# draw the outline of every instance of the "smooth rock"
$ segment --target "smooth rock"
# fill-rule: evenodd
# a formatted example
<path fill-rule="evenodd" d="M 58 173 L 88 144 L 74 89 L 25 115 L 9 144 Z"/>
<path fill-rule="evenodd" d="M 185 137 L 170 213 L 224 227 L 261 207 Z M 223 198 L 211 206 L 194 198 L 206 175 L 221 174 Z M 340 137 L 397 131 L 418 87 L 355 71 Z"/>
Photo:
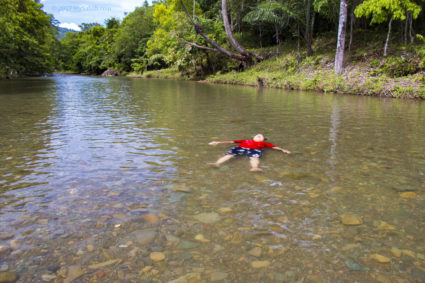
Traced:
<path fill-rule="evenodd" d="M 416 199 L 417 195 L 415 192 L 403 192 L 405 193 L 401 193 L 400 196 L 401 198 L 410 199 Z"/>
<path fill-rule="evenodd" d="M 165 259 L 165 254 L 161 252 L 153 252 L 150 254 L 150 258 L 154 261 L 157 262 L 161 261 Z"/>
<path fill-rule="evenodd" d="M 383 221 L 382 221 L 378 228 L 380 230 L 385 230 L 390 231 L 391 229 L 391 231 L 396 229 L 396 227 L 387 223 Z"/>
<path fill-rule="evenodd" d="M 150 223 L 155 223 L 159 221 L 159 219 L 156 215 L 152 214 L 147 214 L 142 216 L 144 220 Z"/>
<path fill-rule="evenodd" d="M 217 272 L 212 272 L 210 276 L 210 278 L 211 282 L 220 281 L 226 279 L 228 276 L 228 274 L 224 272 L 215 271 Z"/>
<path fill-rule="evenodd" d="M 4 263 L 0 265 L 0 272 L 4 272 L 8 270 L 9 268 L 8 264 L 6 263 Z"/>
<path fill-rule="evenodd" d="M 178 249 L 190 249 L 198 247 L 200 245 L 197 243 L 191 242 L 186 240 L 182 240 L 177 246 Z"/>
<path fill-rule="evenodd" d="M 100 263 L 94 264 L 88 266 L 89 269 L 96 269 L 101 268 L 121 262 L 121 260 L 119 259 L 113 259 L 115 260 L 111 260 Z"/>
<path fill-rule="evenodd" d="M 180 240 L 181 239 L 173 235 L 169 234 L 168 234 L 165 236 L 168 242 L 174 243 L 178 243 Z"/>
<path fill-rule="evenodd" d="M 118 242 L 120 243 L 118 244 L 127 244 L 129 241 L 137 243 L 141 245 L 147 245 L 153 242 L 157 235 L 157 233 L 155 229 L 144 229 L 142 230 L 137 230 L 131 233 Z"/>
<path fill-rule="evenodd" d="M 368 271 L 369 269 L 370 268 L 361 265 L 352 260 L 347 260 L 345 263 L 348 268 L 353 271 Z"/>
<path fill-rule="evenodd" d="M 0 283 L 11 283 L 15 282 L 18 278 L 17 273 L 15 272 L 0 272 Z"/>
<path fill-rule="evenodd" d="M 189 273 L 185 275 L 178 278 L 174 280 L 168 281 L 168 283 L 199 283 L 201 280 L 201 274 L 199 273 Z"/>
<path fill-rule="evenodd" d="M 87 244 L 87 251 L 89 252 L 93 252 L 94 250 L 94 246 L 89 244 L 88 246 Z"/>
<path fill-rule="evenodd" d="M 9 255 L 12 250 L 10 247 L 6 246 L 1 246 L 0 244 L 0 256 L 4 257 L 5 256 Z"/>
<path fill-rule="evenodd" d="M 391 251 L 392 255 L 399 258 L 400 256 L 401 258 L 402 252 L 402 251 L 397 248 L 392 248 Z"/>
<path fill-rule="evenodd" d="M 170 188 L 174 191 L 179 192 L 190 193 L 191 191 L 190 189 L 185 186 L 177 186 Z"/>
<path fill-rule="evenodd" d="M 211 224 L 216 222 L 220 220 L 220 215 L 214 212 L 210 212 L 212 213 L 201 213 L 194 216 L 195 219 L 203 223 L 207 224 Z"/>
<path fill-rule="evenodd" d="M 362 218 L 360 216 L 352 214 L 343 214 L 339 217 L 341 217 L 341 220 L 342 224 L 347 225 L 361 225 L 363 222 Z"/>
<path fill-rule="evenodd" d="M 42 280 L 42 281 L 47 282 L 51 281 L 57 278 L 57 276 L 53 274 L 44 274 L 41 276 Z"/>
<path fill-rule="evenodd" d="M 393 187 L 392 189 L 397 192 L 411 192 L 419 190 L 416 188 L 406 186 L 404 187 Z"/>
<path fill-rule="evenodd" d="M 210 240 L 206 239 L 202 234 L 198 234 L 193 238 L 196 240 L 200 242 L 210 242 Z"/>
<path fill-rule="evenodd" d="M 255 261 L 251 262 L 251 266 L 254 268 L 262 268 L 266 267 L 270 265 L 270 262 L 266 260 L 267 261 Z"/>
<path fill-rule="evenodd" d="M 370 255 L 370 258 L 380 263 L 389 263 L 391 261 L 390 258 L 377 254 L 374 254 Z"/>
<path fill-rule="evenodd" d="M 249 251 L 248 254 L 256 257 L 260 257 L 262 253 L 262 249 L 259 247 L 255 247 Z"/>
<path fill-rule="evenodd" d="M 232 211 L 233 210 L 229 207 L 221 207 L 223 208 L 219 208 L 218 211 L 221 213 L 228 213 Z"/>
<path fill-rule="evenodd" d="M 416 258 L 416 256 L 415 252 L 405 249 L 401 250 L 402 254 L 405 255 L 406 255 L 412 258 Z"/>
<path fill-rule="evenodd" d="M 6 240 L 10 239 L 14 237 L 14 235 L 10 233 L 4 233 L 0 234 L 0 240 Z"/>

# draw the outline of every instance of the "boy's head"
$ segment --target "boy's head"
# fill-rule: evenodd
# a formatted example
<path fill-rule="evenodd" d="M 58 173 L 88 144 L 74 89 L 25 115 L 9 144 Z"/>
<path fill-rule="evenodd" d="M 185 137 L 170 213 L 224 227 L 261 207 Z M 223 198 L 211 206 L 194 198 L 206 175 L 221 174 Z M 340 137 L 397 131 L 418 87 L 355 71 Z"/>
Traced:
<path fill-rule="evenodd" d="M 254 136 L 253 139 L 254 141 L 258 142 L 262 142 L 266 139 L 265 138 L 262 134 L 258 134 Z"/>

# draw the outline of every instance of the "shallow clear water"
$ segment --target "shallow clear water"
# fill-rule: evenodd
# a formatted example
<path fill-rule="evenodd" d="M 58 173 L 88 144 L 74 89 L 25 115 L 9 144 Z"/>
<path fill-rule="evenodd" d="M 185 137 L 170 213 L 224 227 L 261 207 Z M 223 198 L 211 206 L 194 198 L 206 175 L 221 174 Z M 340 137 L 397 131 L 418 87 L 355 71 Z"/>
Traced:
<path fill-rule="evenodd" d="M 0 272 L 17 274 L 19 282 L 45 281 L 74 282 L 96 281 L 165 282 L 185 276 L 192 282 L 407 282 L 425 280 L 424 202 L 425 178 L 425 104 L 421 102 L 258 89 L 246 87 L 215 86 L 190 82 L 57 75 L 53 77 L 0 82 Z M 206 166 L 223 155 L 231 145 L 208 146 L 209 141 L 249 138 L 262 132 L 271 143 L 292 151 L 291 156 L 268 148 L 261 161 L 262 173 L 250 173 L 247 158 L 232 160 L 218 169 Z M 348 226 L 347 217 L 357 223 Z"/>

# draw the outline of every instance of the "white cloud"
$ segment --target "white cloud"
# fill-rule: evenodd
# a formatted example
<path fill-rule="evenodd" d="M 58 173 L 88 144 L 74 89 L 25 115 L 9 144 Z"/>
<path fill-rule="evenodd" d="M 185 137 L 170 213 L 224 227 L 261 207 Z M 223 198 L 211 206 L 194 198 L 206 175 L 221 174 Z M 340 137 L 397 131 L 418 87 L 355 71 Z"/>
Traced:
<path fill-rule="evenodd" d="M 59 26 L 64 28 L 73 29 L 71 30 L 81 31 L 81 29 L 77 24 L 73 23 L 60 23 Z"/>
<path fill-rule="evenodd" d="M 40 0 L 44 6 L 43 10 L 53 15 L 57 21 L 67 24 L 70 23 L 82 24 L 80 23 L 91 23 L 96 22 L 100 24 L 104 24 L 105 20 L 114 17 L 122 20 L 125 15 L 124 13 L 132 12 L 137 7 L 143 6 L 145 0 Z M 149 0 L 147 1 L 150 3 L 153 1 Z"/>

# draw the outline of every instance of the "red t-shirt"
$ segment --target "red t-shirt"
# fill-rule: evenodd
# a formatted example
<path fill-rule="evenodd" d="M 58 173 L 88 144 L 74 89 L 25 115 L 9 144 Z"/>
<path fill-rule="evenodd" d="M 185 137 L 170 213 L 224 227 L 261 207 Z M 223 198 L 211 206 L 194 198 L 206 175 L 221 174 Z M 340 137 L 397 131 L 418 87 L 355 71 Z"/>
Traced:
<path fill-rule="evenodd" d="M 252 149 L 259 149 L 261 150 L 265 148 L 266 147 L 271 147 L 269 148 L 275 147 L 275 145 L 265 142 L 257 142 L 253 140 L 235 140 L 232 142 L 237 143 L 239 143 L 238 147 L 240 147 Z"/>

